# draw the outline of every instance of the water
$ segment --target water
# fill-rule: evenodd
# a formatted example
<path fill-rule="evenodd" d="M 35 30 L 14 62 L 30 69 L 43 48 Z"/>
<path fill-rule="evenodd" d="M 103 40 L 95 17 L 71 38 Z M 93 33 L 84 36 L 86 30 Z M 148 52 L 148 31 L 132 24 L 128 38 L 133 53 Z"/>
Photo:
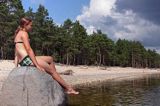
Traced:
<path fill-rule="evenodd" d="M 78 91 L 80 91 L 80 95 L 73 96 L 69 96 L 69 106 L 160 106 L 160 75 L 151 75 L 140 79 L 133 80 L 133 79 L 129 81 L 109 82 L 98 84 L 88 87 L 82 87 L 84 86 L 79 87 Z"/>

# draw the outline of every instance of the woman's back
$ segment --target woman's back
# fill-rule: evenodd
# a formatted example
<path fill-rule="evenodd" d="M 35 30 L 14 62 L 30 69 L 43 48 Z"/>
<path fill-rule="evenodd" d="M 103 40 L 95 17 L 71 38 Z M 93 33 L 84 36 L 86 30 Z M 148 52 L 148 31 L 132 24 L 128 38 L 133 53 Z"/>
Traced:
<path fill-rule="evenodd" d="M 14 41 L 15 45 L 15 50 L 16 54 L 18 57 L 19 61 L 21 61 L 27 54 L 28 56 L 28 54 L 23 43 L 22 36 L 22 35 L 27 32 L 20 30 L 15 37 Z"/>

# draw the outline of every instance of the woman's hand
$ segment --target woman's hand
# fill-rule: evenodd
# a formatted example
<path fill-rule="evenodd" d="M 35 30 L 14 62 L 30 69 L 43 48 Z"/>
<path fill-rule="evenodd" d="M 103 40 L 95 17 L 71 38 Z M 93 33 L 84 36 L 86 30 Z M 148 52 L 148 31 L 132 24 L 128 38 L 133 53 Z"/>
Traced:
<path fill-rule="evenodd" d="M 40 67 L 42 66 L 37 65 L 36 67 L 41 71 L 44 72 L 45 71 L 44 68 Z"/>

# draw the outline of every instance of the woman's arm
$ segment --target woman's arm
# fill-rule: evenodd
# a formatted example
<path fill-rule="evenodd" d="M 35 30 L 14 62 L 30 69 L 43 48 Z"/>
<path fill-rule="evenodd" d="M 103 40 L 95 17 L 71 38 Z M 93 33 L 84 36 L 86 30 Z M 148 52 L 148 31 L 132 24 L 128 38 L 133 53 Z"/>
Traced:
<path fill-rule="evenodd" d="M 35 55 L 30 45 L 29 40 L 28 33 L 26 32 L 22 32 L 22 39 L 24 43 L 24 45 L 28 54 L 33 62 L 33 63 L 35 66 L 39 66 L 35 57 Z"/>

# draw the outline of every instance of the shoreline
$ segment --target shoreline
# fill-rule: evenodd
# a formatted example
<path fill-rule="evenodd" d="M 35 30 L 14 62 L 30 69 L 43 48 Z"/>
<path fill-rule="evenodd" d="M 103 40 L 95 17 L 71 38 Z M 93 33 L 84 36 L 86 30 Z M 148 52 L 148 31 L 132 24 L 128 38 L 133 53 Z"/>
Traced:
<path fill-rule="evenodd" d="M 76 76 L 78 77 L 78 81 L 77 78 L 73 77 L 67 78 L 67 76 L 63 76 L 63 77 L 67 82 L 71 83 L 74 87 L 78 88 L 82 86 L 90 86 L 103 83 L 104 82 L 108 83 L 109 82 L 119 82 L 124 81 L 137 80 L 143 78 L 148 77 L 152 75 L 160 75 L 160 72 L 146 72 L 148 73 L 144 72 L 145 73 L 141 72 L 142 73 L 136 72 L 138 73 L 132 73 L 132 75 L 125 75 L 129 73 L 123 73 L 123 75 L 112 75 L 108 77 L 107 75 L 96 75 L 100 78 L 96 78 L 93 76 L 83 76 L 83 80 L 81 76 Z"/>
<path fill-rule="evenodd" d="M 94 85 L 98 83 L 104 82 L 117 81 L 130 80 L 135 79 L 142 78 L 146 76 L 157 74 L 159 74 L 160 76 L 160 72 L 159 69 L 155 69 L 141 68 L 142 69 L 127 67 L 124 68 L 120 67 L 106 67 L 88 66 L 81 65 L 79 66 L 70 66 L 56 63 L 56 66 L 57 72 L 61 73 L 67 71 L 67 70 L 71 70 L 73 73 L 73 75 L 61 75 L 64 80 L 68 83 L 75 87 L 84 86 L 89 86 L 93 84 Z M 3 82 L 7 77 L 10 72 L 14 67 L 14 65 L 13 60 L 0 60 L 0 91 L 3 83 Z"/>

